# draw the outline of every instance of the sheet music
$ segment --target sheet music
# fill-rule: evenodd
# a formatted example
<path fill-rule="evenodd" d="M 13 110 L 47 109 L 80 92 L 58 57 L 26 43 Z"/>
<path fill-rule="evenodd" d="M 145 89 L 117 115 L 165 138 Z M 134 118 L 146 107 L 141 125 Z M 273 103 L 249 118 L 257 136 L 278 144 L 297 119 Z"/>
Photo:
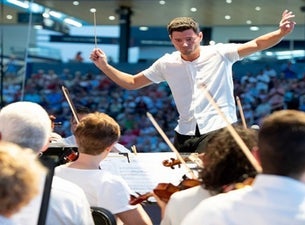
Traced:
<path fill-rule="evenodd" d="M 177 166 L 173 169 L 169 167 L 166 167 L 162 165 L 163 160 L 168 160 L 172 158 L 176 159 L 176 155 L 172 152 L 166 152 L 164 153 L 139 153 L 136 155 L 132 153 L 128 153 L 129 163 L 126 156 L 115 153 L 110 153 L 101 163 L 101 168 L 109 171 L 114 174 L 121 176 L 126 180 L 132 190 L 141 194 L 145 193 L 150 192 L 160 183 L 171 183 L 177 185 L 181 182 L 183 175 L 187 174 L 188 170 L 182 165 L 179 167 Z"/>

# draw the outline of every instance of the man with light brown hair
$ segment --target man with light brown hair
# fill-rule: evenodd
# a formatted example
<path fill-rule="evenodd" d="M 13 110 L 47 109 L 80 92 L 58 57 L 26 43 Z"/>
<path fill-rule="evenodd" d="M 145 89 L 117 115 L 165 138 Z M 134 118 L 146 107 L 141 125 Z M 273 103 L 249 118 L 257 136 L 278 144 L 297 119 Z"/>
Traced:
<path fill-rule="evenodd" d="M 120 126 L 113 118 L 104 113 L 95 112 L 87 115 L 86 117 L 82 118 L 76 128 L 74 133 L 79 153 L 79 158 L 75 161 L 68 164 L 57 167 L 55 173 L 56 175 L 75 183 L 83 189 L 91 206 L 106 208 L 111 211 L 117 218 L 120 225 L 122 221 L 124 225 L 153 225 L 149 217 L 141 205 L 130 205 L 129 202 L 131 194 L 135 194 L 131 190 L 126 181 L 121 177 L 114 175 L 100 167 L 100 162 L 107 157 L 112 148 L 117 142 L 120 136 Z"/>

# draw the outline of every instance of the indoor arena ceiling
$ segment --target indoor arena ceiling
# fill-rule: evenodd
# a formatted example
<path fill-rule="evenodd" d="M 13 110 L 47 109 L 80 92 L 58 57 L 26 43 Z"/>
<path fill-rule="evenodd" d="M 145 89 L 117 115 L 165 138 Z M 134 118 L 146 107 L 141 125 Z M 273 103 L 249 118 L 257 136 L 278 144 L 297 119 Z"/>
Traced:
<path fill-rule="evenodd" d="M 30 1 L 28 2 L 33 2 L 44 6 L 52 10 L 62 12 L 69 16 L 80 19 L 88 24 L 94 24 L 94 14 L 90 12 L 91 7 L 96 9 L 95 16 L 97 25 L 115 25 L 119 24 L 119 16 L 115 11 L 121 7 L 126 7 L 130 8 L 132 12 L 131 21 L 131 26 L 164 26 L 173 18 L 179 16 L 190 16 L 196 19 L 201 25 L 210 27 L 214 26 L 249 25 L 273 25 L 278 24 L 282 12 L 285 8 L 293 11 L 296 15 L 295 21 L 299 24 L 305 24 L 305 14 L 304 10 L 305 4 L 305 0 L 167 0 L 163 1 L 155 0 L 79 0 L 79 5 L 73 5 L 74 0 L 42 0 Z M 16 17 L 18 9 L 6 5 L 2 7 L 2 16 L 3 24 L 12 24 L 16 23 Z M 9 21 L 5 16 L 10 13 L 13 17 Z M 109 20 L 109 16 L 115 16 L 115 20 Z M 190 8 L 196 8 L 198 11 L 192 12 Z M 231 19 L 225 19 L 226 16 L 230 16 Z"/>

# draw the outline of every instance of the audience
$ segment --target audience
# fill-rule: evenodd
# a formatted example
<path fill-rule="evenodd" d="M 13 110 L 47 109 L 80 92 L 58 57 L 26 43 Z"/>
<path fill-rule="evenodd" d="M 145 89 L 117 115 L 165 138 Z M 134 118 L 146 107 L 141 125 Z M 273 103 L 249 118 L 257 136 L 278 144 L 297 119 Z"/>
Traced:
<path fill-rule="evenodd" d="M 249 178 L 253 178 L 256 174 L 256 171 L 246 157 L 235 140 L 233 139 L 231 134 L 226 127 L 218 132 L 211 138 L 207 144 L 206 152 L 203 157 L 204 165 L 199 178 L 202 181 L 202 185 L 191 188 L 175 193 L 171 196 L 169 201 L 166 205 L 158 199 L 161 209 L 163 218 L 160 225 L 179 225 L 187 213 L 191 210 L 204 199 L 217 194 L 228 191 Z M 242 127 L 235 127 L 236 132 L 237 132 L 246 145 L 250 150 L 257 146 L 257 131 L 250 129 L 245 129 Z"/>
<path fill-rule="evenodd" d="M 263 169 L 263 173 L 257 175 L 252 185 L 244 188 L 217 195 L 202 201 L 199 205 L 186 216 L 181 224 L 183 225 L 194 224 L 210 225 L 215 224 L 254 225 L 269 225 L 271 224 L 284 225 L 290 224 L 297 225 L 305 224 L 305 153 L 304 149 L 305 143 L 305 113 L 300 111 L 292 110 L 282 110 L 273 113 L 264 119 L 261 127 L 258 132 L 258 145 L 257 156 Z"/>
<path fill-rule="evenodd" d="M 48 114 L 41 106 L 36 103 L 28 102 L 15 102 L 3 107 L 0 112 L 0 140 L 14 143 L 25 148 L 32 148 L 38 155 L 38 152 L 46 150 L 48 147 L 51 130 L 51 121 Z M 54 176 L 52 185 L 49 205 L 47 215 L 46 225 L 94 225 L 90 209 L 90 206 L 82 189 L 74 184 L 58 177 Z M 41 199 L 42 199 L 43 183 L 40 183 L 40 193 L 37 197 L 33 199 L 29 205 L 13 216 L 13 220 L 17 223 L 24 225 L 32 225 L 36 224 L 39 216 Z"/>
<path fill-rule="evenodd" d="M 58 68 L 52 70 L 48 68 L 44 69 L 38 69 L 31 75 L 27 79 L 25 87 L 24 99 L 28 101 L 33 101 L 43 106 L 48 112 L 56 117 L 56 120 L 63 124 L 55 127 L 55 132 L 65 138 L 71 135 L 70 126 L 71 111 L 65 99 L 60 97 L 62 90 L 59 88 L 54 88 L 54 82 L 59 87 L 64 84 L 69 90 L 72 99 L 75 105 L 81 105 L 86 107 L 93 111 L 104 112 L 116 119 L 120 125 L 122 130 L 121 144 L 130 149 L 132 145 L 136 145 L 138 152 L 155 152 L 170 151 L 163 139 L 158 135 L 150 122 L 146 117 L 145 112 L 147 111 L 152 113 L 167 135 L 171 140 L 173 137 L 172 129 L 176 126 L 177 114 L 167 85 L 163 84 L 159 86 L 151 86 L 138 90 L 131 91 L 125 90 L 115 85 L 104 75 L 99 73 L 95 74 L 91 72 L 87 64 L 83 64 L 83 70 L 81 71 L 75 68 L 67 68 L 63 67 L 62 71 L 58 71 Z M 294 103 L 299 102 L 299 106 L 295 109 L 304 111 L 305 79 L 305 71 L 303 67 L 297 63 L 294 64 L 298 75 L 295 79 L 284 79 L 280 66 L 283 61 L 276 62 L 272 62 L 265 65 L 266 61 L 261 63 L 261 68 L 250 66 L 246 63 L 236 66 L 238 73 L 234 73 L 234 95 L 239 96 L 247 118 L 247 123 L 249 127 L 255 124 L 260 125 L 261 119 L 272 110 L 279 106 L 274 104 L 275 96 L 270 96 L 271 90 L 275 85 L 284 90 L 284 96 L 280 98 L 279 107 L 287 108 L 291 107 L 291 100 L 289 93 L 294 89 L 293 98 Z M 5 104 L 20 100 L 21 92 L 21 85 L 5 83 L 3 96 Z M 260 76 L 263 76 L 265 81 L 269 79 L 267 91 L 261 87 Z M 55 90 L 58 94 L 55 103 L 50 104 L 45 100 L 53 96 Z M 167 111 L 166 115 L 161 113 L 165 108 Z M 241 72 L 247 68 L 249 72 Z M 253 72 L 250 70 L 255 70 L 260 72 Z M 273 105 L 271 105 L 271 97 Z M 115 107 L 111 106 L 115 103 Z"/>
<path fill-rule="evenodd" d="M 152 223 L 149 217 L 140 204 L 135 206 L 129 204 L 129 200 L 132 193 L 126 182 L 120 177 L 112 174 L 100 168 L 100 162 L 107 157 L 113 146 L 119 139 L 120 135 L 120 128 L 118 123 L 111 117 L 103 113 L 96 112 L 89 114 L 80 121 L 74 133 L 80 154 L 78 160 L 75 161 L 67 165 L 63 165 L 56 168 L 56 175 L 73 182 L 82 187 L 85 192 L 91 206 L 103 207 L 109 210 L 118 218 L 118 222 L 122 221 L 123 224 L 128 225 L 151 225 Z"/>
<path fill-rule="evenodd" d="M 73 134 L 68 121 L 72 114 L 60 91 L 58 83 L 54 86 L 55 81 L 68 86 L 72 97 L 76 103 L 87 107 L 92 111 L 97 110 L 113 116 L 121 126 L 122 136 L 120 140 L 124 140 L 124 145 L 128 148 L 136 144 L 138 152 L 170 151 L 155 129 L 145 116 L 145 110 L 152 112 L 157 120 L 162 126 L 167 135 L 172 139 L 173 135 L 170 131 L 174 127 L 177 116 L 174 109 L 175 105 L 170 99 L 167 86 L 155 87 L 154 86 L 136 91 L 127 91 L 114 86 L 101 74 L 95 75 L 82 73 L 77 70 L 74 75 L 70 70 L 59 75 L 54 74 L 50 76 L 42 70 L 32 75 L 27 81 L 25 89 L 25 99 L 39 104 L 45 108 L 49 114 L 55 115 L 57 120 L 63 123 L 61 127 L 55 127 L 55 130 L 65 138 Z M 274 111 L 275 116 L 278 110 L 292 108 L 305 112 L 305 73 L 301 71 L 296 76 L 285 79 L 284 74 L 268 65 L 262 72 L 242 77 L 235 77 L 235 95 L 239 96 L 244 107 L 245 113 L 249 127 L 255 124 L 262 126 L 264 118 Z M 65 182 L 55 175 L 52 190 L 51 201 L 48 213 L 47 224 L 54 224 L 59 217 L 69 217 L 67 223 L 56 223 L 60 224 L 93 224 L 88 207 L 88 203 L 82 190 L 78 187 L 70 189 L 72 184 L 66 183 L 67 187 L 59 188 L 58 183 Z M 19 116 L 24 113 L 20 118 L 22 123 L 9 121 L 7 126 L 5 122 L 7 117 L 3 117 L 4 107 L 0 114 L 0 140 L 13 142 L 23 147 L 33 149 L 37 152 L 48 148 L 47 131 L 32 132 L 37 128 L 30 131 L 24 129 L 35 120 L 40 120 L 29 105 L 22 106 L 20 105 L 7 115 Z M 188 191 L 182 191 L 174 194 L 165 209 L 163 224 L 177 224 L 171 221 L 173 217 L 180 221 L 179 216 L 183 215 L 196 206 L 201 199 L 194 197 L 197 201 L 189 200 L 198 193 L 203 192 L 208 196 L 203 195 L 202 199 L 219 193 L 220 191 L 211 192 L 214 187 L 209 188 L 202 185 Z M 32 225 L 37 223 L 41 198 L 41 193 L 12 217 L 14 222 L 20 222 L 25 225 Z M 21 94 L 20 85 L 4 83 L 4 100 L 6 104 L 18 101 Z M 70 212 L 62 211 L 62 205 L 74 205 L 80 203 L 83 208 L 76 212 Z M 265 170 L 254 183 L 254 194 L 259 181 L 274 176 L 266 174 Z M 179 203 L 185 207 L 183 214 L 175 210 L 180 208 Z M 157 112 L 165 109 L 169 110 L 167 114 L 162 116 Z M 78 203 L 74 199 L 71 204 L 71 196 L 77 192 Z M 268 83 L 268 88 L 261 84 L 262 78 Z M 183 201 L 192 202 L 188 208 Z M 281 90 L 276 102 L 273 94 L 278 94 Z M 56 103 L 53 104 L 52 95 L 56 96 Z M 81 219 L 79 223 L 70 221 L 76 216 L 73 220 Z M 62 195 L 67 195 L 60 201 L 55 199 L 62 198 Z M 246 187 L 245 190 L 250 190 L 252 194 L 252 188 Z M 206 204 L 215 200 L 205 200 Z M 110 106 L 115 101 L 116 107 Z M 73 193 L 65 192 L 74 189 Z M 22 118 L 27 114 L 30 118 Z M 280 103 L 279 107 L 273 103 Z M 40 184 L 40 193 L 42 188 L 42 184 Z M 29 107 L 30 110 L 23 110 Z M 46 128 L 47 123 L 43 122 Z M 292 105 L 291 98 L 294 101 Z M 57 201 L 59 203 L 51 204 Z M 172 215 L 173 208 L 175 212 Z M 279 158 L 278 154 L 275 159 Z M 27 124 L 24 128 L 23 124 Z"/>
<path fill-rule="evenodd" d="M 19 212 L 21 208 L 27 205 L 39 192 L 40 175 L 44 172 L 45 168 L 38 161 L 35 154 L 29 149 L 22 149 L 17 145 L 7 142 L 2 141 L 0 144 L 0 181 L 1 179 L 0 188 L 0 224 L 5 225 L 13 225 L 15 224 L 11 217 L 15 214 Z"/>

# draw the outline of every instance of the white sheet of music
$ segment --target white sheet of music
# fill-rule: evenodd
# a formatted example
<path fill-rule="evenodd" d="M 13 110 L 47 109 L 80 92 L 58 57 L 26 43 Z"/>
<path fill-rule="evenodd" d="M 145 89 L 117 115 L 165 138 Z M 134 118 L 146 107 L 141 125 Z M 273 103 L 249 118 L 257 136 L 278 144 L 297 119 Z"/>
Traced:
<path fill-rule="evenodd" d="M 116 153 L 110 153 L 101 163 L 101 168 L 109 171 L 115 174 L 123 177 L 127 182 L 132 190 L 141 194 L 145 193 L 150 192 L 160 183 L 171 183 L 174 185 L 178 185 L 182 180 L 183 175 L 187 174 L 188 170 L 184 165 L 174 166 L 174 169 L 166 167 L 162 164 L 163 160 L 169 160 L 172 158 L 176 159 L 176 155 L 172 152 L 164 152 L 160 153 L 139 153 L 135 154 L 131 153 L 128 153 L 128 158 L 122 154 Z"/>

